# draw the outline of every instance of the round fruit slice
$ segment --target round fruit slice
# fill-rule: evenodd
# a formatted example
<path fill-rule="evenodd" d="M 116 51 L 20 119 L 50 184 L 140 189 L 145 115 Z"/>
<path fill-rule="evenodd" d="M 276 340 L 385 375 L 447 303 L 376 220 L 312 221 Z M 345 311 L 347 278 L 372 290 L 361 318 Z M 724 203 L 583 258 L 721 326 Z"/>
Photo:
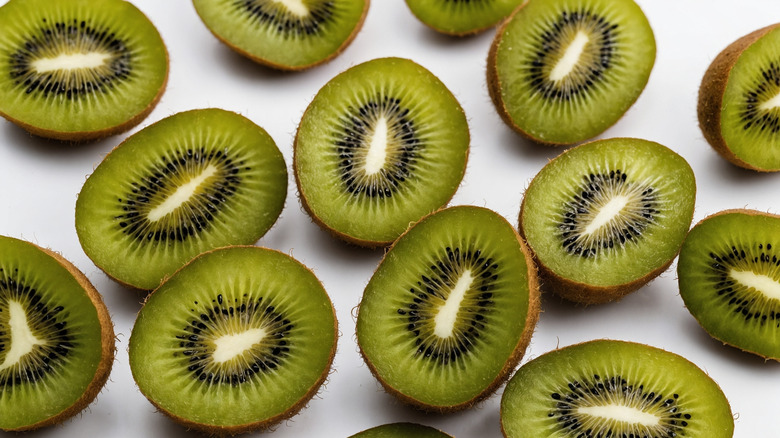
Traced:
<path fill-rule="evenodd" d="M 141 289 L 150 290 L 196 255 L 213 248 L 235 244 L 253 244 L 274 224 L 283 207 L 287 190 L 287 171 L 282 154 L 266 131 L 240 115 L 219 109 L 204 109 L 180 113 L 149 126 L 130 137 L 105 157 L 85 183 L 76 203 L 76 231 L 85 252 L 100 268 L 117 281 Z"/>
<path fill-rule="evenodd" d="M 375 427 L 361 432 L 351 436 L 350 438 L 452 438 L 451 436 L 431 427 L 412 423 L 394 423 Z"/>
<path fill-rule="evenodd" d="M 661 144 L 639 139 L 617 138 L 592 142 L 568 150 L 547 164 L 532 181 L 525 193 L 520 212 L 520 231 L 535 254 L 544 286 L 569 300 L 589 304 L 611 301 L 637 289 L 664 271 L 676 256 L 692 221 L 696 189 L 693 171 L 683 158 Z"/>
<path fill-rule="evenodd" d="M 60 423 L 81 411 L 92 402 L 107 380 L 113 364 L 115 339 L 110 317 L 100 295 L 85 276 L 69 262 L 57 254 L 21 240 L 0 236 L 0 429 L 16 431 L 29 430 Z"/>
<path fill-rule="evenodd" d="M 467 408 L 492 393 L 505 379 L 521 358 L 528 344 L 539 314 L 539 295 L 535 268 L 528 252 L 513 227 L 498 214 L 480 207 L 461 206 L 445 209 L 424 218 L 399 238 L 386 254 L 365 289 L 357 318 L 357 339 L 362 355 L 371 370 L 387 391 L 404 401 L 425 410 L 443 412 Z"/>
<path fill-rule="evenodd" d="M 301 70 L 326 62 L 341 53 L 353 40 L 361 28 L 369 7 L 370 0 L 192 0 L 195 8 L 203 22 L 216 37 L 235 51 L 259 63 L 283 70 Z"/>
<path fill-rule="evenodd" d="M 136 320 L 129 342 L 130 367 L 139 389 L 157 408 L 185 426 L 213 434 L 236 434 L 265 428 L 294 415 L 312 398 L 328 374 L 336 348 L 337 330 L 333 307 L 323 287 L 311 271 L 287 255 L 259 247 L 231 247 L 214 250 L 196 258 L 167 280 L 148 297 Z"/>
<path fill-rule="evenodd" d="M 159 33 L 143 13 L 129 2 L 118 0 L 12 0 L 0 8 L 0 27 L 3 31 L 0 37 L 0 114 L 34 134 L 59 140 L 79 141 L 100 138 L 126 131 L 137 124 L 149 114 L 160 98 L 167 82 L 168 70 L 167 52 Z"/>
<path fill-rule="evenodd" d="M 469 132 L 466 117 L 459 103 L 442 82 L 427 70 L 410 60 L 395 58 L 382 58 L 360 64 L 335 77 L 320 90 L 304 114 L 298 129 L 294 146 L 294 169 L 302 204 L 316 223 L 342 239 L 364 246 L 378 246 L 390 244 L 413 222 L 446 204 L 454 194 L 464 175 L 469 147 Z"/>
<path fill-rule="evenodd" d="M 729 438 L 733 436 L 734 422 L 728 401 L 716 383 L 695 365 L 681 356 L 646 345 L 612 340 L 598 340 L 567 347 L 547 353 L 523 365 L 511 379 L 504 391 L 501 402 L 501 424 L 504 435 L 509 438 L 534 437 L 578 438 L 583 437 L 652 437 Z"/>
<path fill-rule="evenodd" d="M 596 136 L 617 122 L 638 97 L 646 85 L 655 60 L 655 42 L 652 30 L 642 11 L 632 0 L 552 0 L 548 1 L 529 1 L 515 11 L 499 30 L 490 49 L 488 60 L 488 88 L 496 108 L 506 123 L 521 134 L 537 142 L 551 144 L 573 144 Z"/>
<path fill-rule="evenodd" d="M 459 36 L 472 34 L 480 32 L 495 25 L 510 14 L 524 0 L 479 0 L 475 1 L 447 0 L 406 0 L 407 6 L 418 19 L 430 27 L 442 33 Z"/>
<path fill-rule="evenodd" d="M 780 216 L 749 210 L 726 210 L 704 219 L 691 230 L 682 247 L 678 264 L 678 276 L 681 295 L 687 308 L 709 334 L 720 341 L 766 358 L 780 360 Z"/>

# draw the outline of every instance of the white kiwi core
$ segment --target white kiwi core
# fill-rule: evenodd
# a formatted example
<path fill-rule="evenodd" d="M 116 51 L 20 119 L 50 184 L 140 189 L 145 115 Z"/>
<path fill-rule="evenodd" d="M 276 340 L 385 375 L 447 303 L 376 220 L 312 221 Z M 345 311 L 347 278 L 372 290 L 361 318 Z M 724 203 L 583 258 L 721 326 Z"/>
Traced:
<path fill-rule="evenodd" d="M 161 204 L 150 210 L 147 216 L 150 222 L 155 222 L 159 220 L 174 211 L 191 197 L 202 183 L 217 172 L 217 168 L 213 165 L 209 164 L 200 174 L 194 177 L 186 183 L 178 187 L 174 193 L 170 196 Z"/>
<path fill-rule="evenodd" d="M 86 53 L 63 53 L 51 58 L 40 58 L 32 61 L 31 66 L 38 73 L 45 73 L 55 71 L 68 71 L 82 69 L 92 69 L 100 67 L 106 64 L 106 61 L 112 57 L 112 54 L 97 52 L 90 52 Z"/>
<path fill-rule="evenodd" d="M 385 117 L 379 117 L 376 122 L 373 133 L 365 160 L 364 170 L 367 175 L 373 175 L 380 171 L 386 163 L 388 140 L 388 125 Z"/>
<path fill-rule="evenodd" d="M 575 37 L 569 45 L 564 54 L 558 61 L 550 73 L 549 78 L 552 81 L 558 81 L 562 80 L 572 72 L 578 63 L 586 46 L 589 41 L 588 35 L 582 31 L 578 31 Z"/>
<path fill-rule="evenodd" d="M 225 363 L 236 357 L 241 355 L 255 345 L 261 342 L 268 333 L 264 328 L 255 328 L 249 329 L 239 333 L 224 335 L 214 340 L 216 348 L 212 354 L 212 357 L 215 363 Z"/>
<path fill-rule="evenodd" d="M 780 300 L 780 283 L 768 276 L 760 274 L 757 274 L 751 271 L 742 271 L 734 269 L 730 269 L 729 275 L 740 284 L 754 289 L 760 292 L 767 297 L 771 299 Z"/>
<path fill-rule="evenodd" d="M 271 0 L 276 3 L 283 5 L 288 11 L 294 15 L 301 17 L 306 17 L 309 13 L 309 8 L 304 4 L 303 0 Z"/>
<path fill-rule="evenodd" d="M 25 310 L 21 304 L 12 300 L 8 302 L 10 335 L 11 335 L 11 344 L 3 362 L 0 366 L 0 371 L 4 370 L 11 367 L 15 364 L 25 355 L 31 352 L 36 345 L 45 345 L 46 342 L 37 338 L 32 332 L 28 324 Z"/>
<path fill-rule="evenodd" d="M 660 419 L 655 415 L 644 412 L 639 409 L 627 406 L 616 404 L 609 405 L 580 407 L 577 409 L 578 413 L 611 421 L 627 423 L 649 427 L 658 426 Z"/>
<path fill-rule="evenodd" d="M 434 334 L 441 338 L 447 338 L 451 336 L 454 329 L 458 311 L 464 298 L 472 283 L 474 278 L 470 270 L 465 270 L 461 275 L 457 282 L 450 292 L 443 306 L 440 307 L 434 319 L 435 325 L 434 330 Z"/>
<path fill-rule="evenodd" d="M 615 218 L 619 217 L 620 213 L 630 200 L 627 196 L 619 195 L 610 200 L 601 208 L 600 208 L 598 213 L 595 217 L 586 227 L 583 233 L 589 235 L 609 223 Z"/>

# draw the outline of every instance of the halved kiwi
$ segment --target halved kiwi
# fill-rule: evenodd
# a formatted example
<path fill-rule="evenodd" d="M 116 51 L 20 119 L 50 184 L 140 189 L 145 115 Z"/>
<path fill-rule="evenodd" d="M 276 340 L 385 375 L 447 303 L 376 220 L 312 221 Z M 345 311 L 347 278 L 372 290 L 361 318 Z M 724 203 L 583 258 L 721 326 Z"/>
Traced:
<path fill-rule="evenodd" d="M 497 32 L 488 56 L 488 88 L 497 110 L 507 124 L 521 134 L 537 142 L 549 144 L 573 144 L 595 137 L 617 122 L 640 95 L 647 82 L 655 60 L 655 42 L 653 32 L 643 12 L 632 0 L 550 0 L 546 1 L 528 1 L 516 10 Z"/>
<path fill-rule="evenodd" d="M 536 256 L 544 287 L 572 301 L 589 304 L 611 301 L 635 290 L 664 271 L 676 256 L 692 222 L 696 189 L 693 171 L 684 158 L 659 143 L 639 139 L 617 138 L 595 141 L 570 149 L 551 161 L 535 176 L 524 195 L 519 220 L 521 233 Z"/>
<path fill-rule="evenodd" d="M 442 33 L 459 36 L 463 36 L 480 32 L 493 26 L 511 14 L 513 10 L 525 0 L 406 0 L 406 4 L 415 16 L 426 25 Z"/>
<path fill-rule="evenodd" d="M 452 438 L 451 436 L 432 427 L 422 425 L 413 423 L 394 423 L 378 426 L 358 433 L 348 438 Z"/>
<path fill-rule="evenodd" d="M 141 392 L 161 411 L 187 427 L 213 434 L 234 434 L 266 428 L 294 415 L 312 398 L 327 376 L 336 350 L 337 324 L 333 306 L 321 283 L 309 269 L 285 254 L 260 247 L 230 247 L 214 250 L 197 257 L 167 280 L 148 297 L 135 322 L 129 342 L 129 355 L 132 374 Z"/>
<path fill-rule="evenodd" d="M 534 437 L 578 438 L 582 437 L 731 438 L 734 430 L 734 421 L 728 401 L 718 385 L 698 367 L 681 356 L 649 346 L 630 342 L 607 340 L 597 340 L 567 347 L 544 354 L 523 365 L 507 384 L 501 400 L 501 424 L 504 435 L 509 438 Z"/>
<path fill-rule="evenodd" d="M 60 423 L 80 412 L 93 401 L 106 382 L 113 364 L 115 345 L 114 332 L 108 311 L 99 293 L 78 269 L 58 254 L 21 240 L 0 235 L 0 430 L 23 431 Z"/>
<path fill-rule="evenodd" d="M 273 225 L 283 208 L 287 191 L 287 171 L 282 154 L 266 131 L 239 114 L 217 109 L 203 109 L 179 113 L 147 127 L 130 137 L 108 154 L 86 181 L 76 202 L 76 232 L 86 254 L 106 273 L 119 282 L 141 289 L 151 290 L 158 286 L 162 280 L 195 256 L 209 249 L 234 244 L 253 244 Z"/>
<path fill-rule="evenodd" d="M 364 291 L 357 317 L 357 339 L 362 355 L 372 372 L 389 393 L 414 406 L 428 411 L 445 412 L 467 408 L 490 394 L 505 380 L 521 358 L 529 342 L 539 314 L 539 295 L 535 267 L 525 246 L 512 226 L 498 214 L 482 207 L 459 206 L 441 210 L 422 219 L 399 238 L 385 255 Z"/>
<path fill-rule="evenodd" d="M 163 41 L 154 26 L 143 13 L 130 3 L 122 0 L 11 0 L 0 8 L 0 27 L 3 31 L 0 37 L 0 115 L 37 135 L 60 140 L 79 141 L 100 138 L 126 131 L 140 122 L 150 113 L 162 95 L 168 76 L 168 57 Z"/>

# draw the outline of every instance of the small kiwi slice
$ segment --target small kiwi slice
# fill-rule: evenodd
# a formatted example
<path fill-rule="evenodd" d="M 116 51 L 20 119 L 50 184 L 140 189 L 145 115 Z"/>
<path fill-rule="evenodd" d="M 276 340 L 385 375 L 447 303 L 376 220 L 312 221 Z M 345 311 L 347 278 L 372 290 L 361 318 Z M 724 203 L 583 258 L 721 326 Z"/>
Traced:
<path fill-rule="evenodd" d="M 358 309 L 357 338 L 361 353 L 370 369 L 387 391 L 407 403 L 427 411 L 446 412 L 467 408 L 490 394 L 505 380 L 521 358 L 529 342 L 539 314 L 539 294 L 535 267 L 528 251 L 513 227 L 497 213 L 481 207 L 459 206 L 444 209 L 425 217 L 401 236 L 388 251 L 367 285 Z"/>
<path fill-rule="evenodd" d="M 728 401 L 718 385 L 698 367 L 681 356 L 653 347 L 636 343 L 610 340 L 598 340 L 562 348 L 540 356 L 522 366 L 505 387 L 501 402 L 501 426 L 505 437 L 553 437 L 561 438 L 602 437 L 670 438 L 675 437 L 700 438 L 732 438 L 734 422 Z"/>
<path fill-rule="evenodd" d="M 393 423 L 379 426 L 358 433 L 348 438 L 452 438 L 452 436 L 431 427 L 413 423 Z"/>
<path fill-rule="evenodd" d="M 528 1 L 516 10 L 500 28 L 489 51 L 487 72 L 489 92 L 498 111 L 506 123 L 521 134 L 537 142 L 549 144 L 572 144 L 595 137 L 617 122 L 638 97 L 646 85 L 655 60 L 655 42 L 653 32 L 643 12 L 632 0 L 550 0 L 546 1 Z"/>
<path fill-rule="evenodd" d="M 145 15 L 129 2 L 118 0 L 11 0 L 0 8 L 0 27 L 3 31 L 0 40 L 0 114 L 34 134 L 59 140 L 80 141 L 100 138 L 126 131 L 140 122 L 150 113 L 162 95 L 168 76 L 168 59 L 165 46 L 157 30 Z"/>
<path fill-rule="evenodd" d="M 162 280 L 195 256 L 209 249 L 234 244 L 253 244 L 273 225 L 283 208 L 287 191 L 287 172 L 283 156 L 267 132 L 243 116 L 221 109 L 203 109 L 179 113 L 147 127 L 130 137 L 108 154 L 86 181 L 76 202 L 76 231 L 86 254 L 111 277 L 124 284 L 147 290 L 157 287 Z"/>
<path fill-rule="evenodd" d="M 193 4 L 202 21 L 218 39 L 237 52 L 259 63 L 282 70 L 301 70 L 326 62 L 341 53 L 353 40 L 361 28 L 369 7 L 370 0 L 193 0 Z"/>
<path fill-rule="evenodd" d="M 93 401 L 106 382 L 113 364 L 115 345 L 113 326 L 107 309 L 99 293 L 78 269 L 58 254 L 22 240 L 0 236 L 0 430 L 20 431 L 58 424 L 80 412 Z"/>
<path fill-rule="evenodd" d="M 135 322 L 129 342 L 129 355 L 132 374 L 141 392 L 161 411 L 187 427 L 213 434 L 235 434 L 266 428 L 294 415 L 312 398 L 327 376 L 336 350 L 337 324 L 333 306 L 321 283 L 309 269 L 290 257 L 277 251 L 252 246 L 220 248 L 198 256 L 168 279 L 148 297 Z"/>
<path fill-rule="evenodd" d="M 426 69 L 410 60 L 398 58 L 381 58 L 360 64 L 334 77 L 318 92 L 302 117 L 294 143 L 294 170 L 302 205 L 317 224 L 346 241 L 365 246 L 381 246 L 390 244 L 413 222 L 446 204 L 454 194 L 465 172 L 470 140 L 467 120 L 459 103 L 442 82 Z"/>
<path fill-rule="evenodd" d="M 682 247 L 678 264 L 678 278 L 681 295 L 688 309 L 710 335 L 725 343 L 769 359 L 780 360 L 780 216 L 751 210 L 725 210 L 705 218 L 692 228 Z"/>
<path fill-rule="evenodd" d="M 713 61 L 702 79 L 697 106 L 700 126 L 707 141 L 720 155 L 738 166 L 758 171 L 780 171 L 780 23 L 755 31 L 737 40 L 721 52 Z"/>
<path fill-rule="evenodd" d="M 525 0 L 406 0 L 407 5 L 414 15 L 425 24 L 439 32 L 457 36 L 463 36 L 478 33 L 495 25 L 503 19 L 510 15 L 513 10 Z"/>
<path fill-rule="evenodd" d="M 524 195 L 519 219 L 520 231 L 535 254 L 545 288 L 575 302 L 594 304 L 613 300 L 635 290 L 664 271 L 676 256 L 692 221 L 696 190 L 693 170 L 683 158 L 666 147 L 651 141 L 625 138 L 594 141 L 571 149 L 551 161 L 535 176 Z"/>

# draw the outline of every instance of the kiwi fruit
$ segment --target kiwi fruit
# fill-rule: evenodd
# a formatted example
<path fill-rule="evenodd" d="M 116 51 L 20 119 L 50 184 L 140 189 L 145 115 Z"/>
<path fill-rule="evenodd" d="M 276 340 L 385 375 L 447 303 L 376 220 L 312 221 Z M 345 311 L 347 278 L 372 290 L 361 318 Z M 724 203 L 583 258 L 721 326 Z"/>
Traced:
<path fill-rule="evenodd" d="M 578 143 L 597 136 L 618 121 L 643 91 L 655 61 L 655 42 L 653 32 L 642 10 L 631 0 L 549 0 L 545 1 L 528 1 L 514 11 L 499 29 L 490 49 L 487 64 L 488 89 L 499 114 L 508 125 L 524 136 L 536 142 L 553 145 Z"/>
<path fill-rule="evenodd" d="M 150 113 L 162 96 L 168 77 L 168 58 L 166 48 L 156 28 L 143 13 L 130 3 L 122 0 L 11 0 L 0 8 L 0 26 L 3 30 L 0 40 L 0 115 L 34 134 L 44 137 L 75 142 L 97 139 L 123 132 L 136 125 Z"/>
<path fill-rule="evenodd" d="M 287 190 L 287 171 L 283 156 L 267 132 L 243 116 L 221 109 L 202 109 L 178 113 L 143 129 L 130 137 L 108 154 L 87 179 L 76 201 L 76 229 L 79 240 L 87 255 L 112 278 L 124 284 L 143 290 L 155 289 L 161 281 L 198 254 L 220 246 L 255 243 L 275 222 L 284 206 Z"/>
<path fill-rule="evenodd" d="M 682 247 L 677 269 L 680 292 L 687 308 L 709 334 L 720 341 L 766 358 L 780 361 L 780 251 L 780 216 L 752 210 L 725 210 L 707 217 L 692 228 Z"/>
<path fill-rule="evenodd" d="M 449 435 L 431 427 L 413 423 L 393 423 L 379 426 L 363 431 L 351 436 L 350 438 L 453 438 Z"/>
<path fill-rule="evenodd" d="M 704 75 L 699 92 L 697 110 L 700 127 L 707 141 L 722 157 L 741 167 L 762 172 L 780 170 L 780 24 L 774 24 L 746 35 L 731 44 L 714 59 Z"/>
<path fill-rule="evenodd" d="M 60 423 L 80 412 L 92 402 L 103 387 L 112 369 L 115 346 L 113 326 L 107 309 L 100 295 L 83 273 L 57 253 L 11 237 L 0 236 L 0 431 L 25 431 Z"/>
<path fill-rule="evenodd" d="M 698 367 L 681 356 L 653 347 L 636 343 L 610 340 L 596 340 L 559 349 L 540 356 L 523 365 L 506 385 L 501 402 L 501 426 L 505 437 L 556 437 L 561 438 L 600 437 L 669 438 L 676 437 L 699 438 L 729 438 L 733 436 L 734 422 L 728 401 L 718 385 Z"/>
<path fill-rule="evenodd" d="M 513 10 L 525 0 L 406 0 L 406 4 L 414 15 L 422 22 L 433 29 L 442 33 L 457 36 L 475 34 L 494 26 L 503 19 L 510 15 Z"/>
<path fill-rule="evenodd" d="M 470 140 L 468 124 L 462 107 L 442 82 L 422 66 L 410 60 L 398 58 L 380 58 L 357 65 L 331 79 L 316 95 L 304 113 L 295 138 L 293 166 L 301 203 L 316 223 L 339 238 L 355 244 L 371 247 L 388 245 L 414 222 L 446 204 L 456 192 L 465 172 Z"/>
<path fill-rule="evenodd" d="M 309 269 L 290 257 L 277 251 L 251 246 L 219 248 L 198 256 L 174 274 L 149 295 L 137 317 L 129 342 L 129 355 L 132 374 L 140 390 L 158 409 L 186 427 L 212 434 L 234 434 L 264 429 L 294 415 L 312 398 L 327 376 L 336 350 L 337 324 L 333 306 L 321 283 Z"/>
<path fill-rule="evenodd" d="M 520 360 L 529 342 L 539 314 L 539 293 L 535 267 L 530 255 L 516 231 L 503 217 L 485 207 L 457 206 L 438 211 L 422 219 L 401 236 L 386 253 L 365 289 L 358 310 L 356 331 L 359 348 L 368 367 L 386 390 L 404 402 L 426 411 L 449 412 L 467 408 L 491 394 L 507 377 Z"/>
<path fill-rule="evenodd" d="M 570 149 L 548 163 L 534 178 L 524 194 L 519 219 L 520 231 L 535 255 L 544 288 L 572 301 L 587 304 L 601 303 L 617 299 L 637 289 L 664 271 L 676 256 L 691 224 L 695 202 L 696 187 L 693 171 L 685 159 L 666 147 L 651 141 L 627 138 L 617 138 L 590 142 Z"/>
<path fill-rule="evenodd" d="M 203 22 L 218 39 L 235 51 L 261 64 L 281 70 L 301 70 L 321 64 L 337 56 L 351 43 L 361 28 L 370 5 L 370 0 L 193 0 L 194 7 Z"/>

